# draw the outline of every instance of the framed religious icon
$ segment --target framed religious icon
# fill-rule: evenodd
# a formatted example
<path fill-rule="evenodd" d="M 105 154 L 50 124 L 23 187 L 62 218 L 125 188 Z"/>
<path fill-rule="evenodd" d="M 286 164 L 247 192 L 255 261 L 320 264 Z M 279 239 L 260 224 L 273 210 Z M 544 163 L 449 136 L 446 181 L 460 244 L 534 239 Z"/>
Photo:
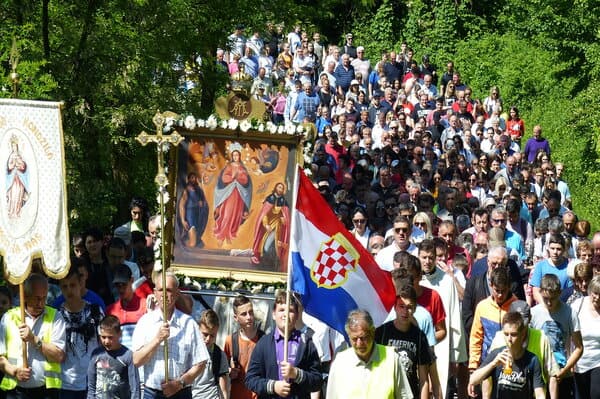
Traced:
<path fill-rule="evenodd" d="M 291 216 L 293 179 L 296 165 L 301 159 L 300 137 L 296 135 L 261 133 L 257 131 L 248 131 L 243 134 L 240 130 L 197 128 L 191 130 L 177 129 L 185 138 L 178 148 L 175 188 L 174 237 L 171 266 L 178 272 L 192 276 L 212 278 L 227 278 L 263 282 L 284 282 L 286 278 Z"/>

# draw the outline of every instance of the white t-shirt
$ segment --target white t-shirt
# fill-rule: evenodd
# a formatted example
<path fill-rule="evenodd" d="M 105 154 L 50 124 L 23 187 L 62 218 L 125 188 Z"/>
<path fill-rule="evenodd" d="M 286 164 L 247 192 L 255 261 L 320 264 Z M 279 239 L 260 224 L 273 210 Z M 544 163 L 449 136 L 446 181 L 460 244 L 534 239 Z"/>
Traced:
<path fill-rule="evenodd" d="M 584 373 L 599 366 L 600 358 L 600 317 L 590 309 L 590 297 L 586 296 L 575 300 L 571 305 L 571 308 L 577 317 L 580 324 L 584 350 L 582 356 L 575 365 L 575 372 L 580 373 Z"/>

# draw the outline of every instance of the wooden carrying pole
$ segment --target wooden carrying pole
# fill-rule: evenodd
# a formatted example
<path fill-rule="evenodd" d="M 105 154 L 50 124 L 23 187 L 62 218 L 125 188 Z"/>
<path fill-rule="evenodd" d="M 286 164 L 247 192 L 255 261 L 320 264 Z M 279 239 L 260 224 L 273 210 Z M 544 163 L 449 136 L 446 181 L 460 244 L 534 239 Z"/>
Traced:
<path fill-rule="evenodd" d="M 286 290 L 286 321 L 284 335 L 284 345 L 283 360 L 287 363 L 288 357 L 289 322 L 288 324 L 290 307 L 291 297 L 292 271 L 292 260 L 291 247 L 288 251 Z M 292 197 L 292 215 L 290 229 L 290 235 L 291 239 L 295 236 L 294 232 L 296 227 L 296 218 L 295 214 L 296 210 L 299 181 L 299 172 L 300 166 L 297 164 L 295 168 L 294 177 Z"/>
<path fill-rule="evenodd" d="M 20 312 L 22 324 L 26 324 L 25 317 L 25 302 L 24 283 L 19 283 Z M 28 368 L 27 342 L 22 342 L 22 349 L 23 367 Z"/>
<path fill-rule="evenodd" d="M 12 97 L 16 99 L 18 96 L 20 77 L 17 71 L 17 66 L 19 62 L 20 55 L 15 36 L 13 37 L 13 41 L 10 56 L 9 62 L 11 66 L 11 72 L 10 77 L 12 82 L 13 90 Z M 25 315 L 25 301 L 24 284 L 22 281 L 19 285 L 20 312 L 22 324 L 26 324 Z M 22 349 L 23 367 L 28 369 L 27 343 L 22 341 Z"/>

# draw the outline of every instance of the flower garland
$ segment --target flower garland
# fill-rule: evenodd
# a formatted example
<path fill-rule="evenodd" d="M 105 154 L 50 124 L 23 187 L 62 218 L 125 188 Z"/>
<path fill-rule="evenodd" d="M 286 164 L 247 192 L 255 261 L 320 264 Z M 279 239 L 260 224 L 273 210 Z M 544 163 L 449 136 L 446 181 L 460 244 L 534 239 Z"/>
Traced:
<path fill-rule="evenodd" d="M 197 128 L 206 128 L 210 130 L 214 130 L 218 127 L 222 129 L 233 130 L 239 129 L 241 132 L 246 133 L 251 130 L 255 130 L 262 133 L 267 132 L 274 135 L 276 134 L 299 135 L 306 132 L 305 127 L 301 124 L 289 122 L 278 125 L 270 121 L 265 122 L 255 119 L 245 119 L 241 121 L 234 119 L 222 119 L 212 113 L 208 118 L 204 119 L 196 118 L 192 115 L 187 115 L 176 120 L 172 118 L 167 118 L 164 129 L 166 131 L 170 131 L 174 126 L 184 127 L 189 130 Z"/>

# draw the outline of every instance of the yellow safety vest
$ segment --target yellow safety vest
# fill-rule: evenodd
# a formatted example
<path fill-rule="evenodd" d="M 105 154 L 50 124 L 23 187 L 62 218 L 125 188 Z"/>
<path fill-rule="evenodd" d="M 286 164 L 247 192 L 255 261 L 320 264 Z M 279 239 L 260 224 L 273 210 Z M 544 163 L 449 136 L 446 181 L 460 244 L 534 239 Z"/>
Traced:
<path fill-rule="evenodd" d="M 13 308 L 8 311 L 6 315 L 8 319 L 6 324 L 6 341 L 7 359 L 12 364 L 19 364 L 18 359 L 22 356 L 21 347 L 22 343 L 19 332 L 19 327 L 22 323 L 19 308 Z M 61 388 L 61 368 L 60 363 L 44 361 L 45 379 L 45 384 L 46 388 Z M 52 326 L 56 313 L 56 309 L 46 306 L 45 311 L 43 315 L 41 331 L 43 331 L 43 335 L 41 338 L 44 343 L 51 343 Z M 17 380 L 5 374 L 0 385 L 0 389 L 7 391 L 15 389 L 17 385 Z"/>
<path fill-rule="evenodd" d="M 392 347 L 375 344 L 375 349 L 378 353 L 377 360 L 374 360 L 371 365 L 371 373 L 366 384 L 355 382 L 346 386 L 350 392 L 342 393 L 338 397 L 355 398 L 363 398 L 394 399 L 396 375 L 396 366 L 395 349 Z"/>

